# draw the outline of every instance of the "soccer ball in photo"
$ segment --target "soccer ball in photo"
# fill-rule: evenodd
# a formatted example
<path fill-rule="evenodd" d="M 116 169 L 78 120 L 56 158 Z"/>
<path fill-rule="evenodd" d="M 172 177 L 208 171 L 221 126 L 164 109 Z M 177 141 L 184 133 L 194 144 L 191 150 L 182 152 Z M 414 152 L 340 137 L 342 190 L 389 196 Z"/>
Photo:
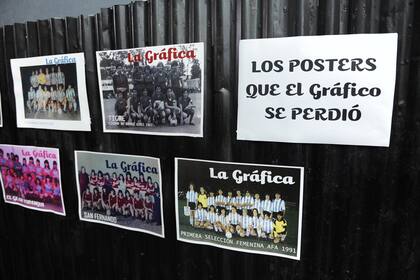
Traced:
<path fill-rule="evenodd" d="M 228 239 L 232 238 L 232 233 L 228 231 L 227 231 L 225 235 L 227 239 L 228 237 Z"/>

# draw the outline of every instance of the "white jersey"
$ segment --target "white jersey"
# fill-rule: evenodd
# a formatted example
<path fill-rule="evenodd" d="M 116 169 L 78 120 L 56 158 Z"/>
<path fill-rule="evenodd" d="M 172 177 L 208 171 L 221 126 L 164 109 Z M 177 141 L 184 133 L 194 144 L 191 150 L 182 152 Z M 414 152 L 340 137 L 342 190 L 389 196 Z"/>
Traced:
<path fill-rule="evenodd" d="M 198 221 L 202 222 L 206 221 L 207 216 L 207 212 L 203 209 L 197 209 L 195 213 L 195 217 Z"/>
<path fill-rule="evenodd" d="M 31 101 L 35 98 L 36 94 L 36 93 L 33 89 L 29 91 L 28 92 L 28 100 Z"/>
<path fill-rule="evenodd" d="M 275 199 L 272 203 L 272 210 L 273 212 L 277 212 L 284 211 L 285 209 L 285 204 L 284 200 L 280 199 Z"/>
<path fill-rule="evenodd" d="M 58 84 L 62 84 L 65 85 L 65 76 L 63 72 L 58 72 L 56 73 L 57 77 L 57 82 Z"/>
<path fill-rule="evenodd" d="M 57 100 L 57 93 L 54 89 L 52 92 L 51 90 L 51 98 L 53 101 Z"/>
<path fill-rule="evenodd" d="M 207 215 L 207 221 L 208 221 L 213 224 L 217 221 L 217 214 L 214 212 L 208 212 Z"/>
<path fill-rule="evenodd" d="M 228 216 L 228 218 L 229 224 L 234 225 L 238 225 L 240 221 L 241 217 L 238 213 L 232 214 L 234 213 L 230 213 Z"/>
<path fill-rule="evenodd" d="M 273 223 L 271 219 L 264 219 L 262 223 L 262 231 L 266 233 L 271 233 L 273 229 Z"/>
<path fill-rule="evenodd" d="M 242 206 L 244 197 L 240 196 L 241 197 L 234 197 L 233 199 L 233 203 L 236 204 L 237 209 L 242 209 Z"/>
<path fill-rule="evenodd" d="M 47 86 L 51 85 L 50 80 L 50 74 L 45 74 L 45 81 L 46 79 L 45 85 L 47 85 Z"/>
<path fill-rule="evenodd" d="M 57 93 L 58 97 L 58 100 L 63 101 L 65 97 L 65 94 L 63 90 L 59 90 Z"/>
<path fill-rule="evenodd" d="M 252 226 L 252 218 L 249 216 L 242 216 L 241 221 L 241 223 L 240 223 L 243 229 L 248 229 L 251 224 Z"/>
<path fill-rule="evenodd" d="M 43 90 L 40 88 L 39 88 L 36 93 L 36 99 L 39 101 L 43 99 Z"/>
<path fill-rule="evenodd" d="M 246 206 L 243 206 L 247 209 L 252 209 L 252 207 L 254 203 L 254 198 L 250 196 L 245 196 L 243 199 L 243 204 Z"/>
<path fill-rule="evenodd" d="M 39 86 L 38 77 L 37 75 L 32 75 L 30 78 L 30 83 L 33 88 L 37 88 Z"/>
<path fill-rule="evenodd" d="M 255 229 L 260 228 L 262 227 L 263 219 L 257 216 L 254 216 L 251 218 L 252 222 L 252 227 Z"/>
<path fill-rule="evenodd" d="M 215 199 L 216 205 L 216 206 L 220 206 L 222 207 L 224 206 L 226 202 L 226 198 L 222 195 L 217 195 Z"/>
<path fill-rule="evenodd" d="M 57 73 L 54 72 L 50 74 L 50 79 L 51 85 L 56 85 L 58 84 L 57 77 Z"/>
<path fill-rule="evenodd" d="M 229 197 L 229 196 L 225 198 L 226 208 L 227 210 L 231 210 L 231 205 L 228 205 L 228 204 L 233 202 L 233 197 Z"/>
<path fill-rule="evenodd" d="M 253 209 L 254 208 L 258 210 L 258 213 L 262 213 L 263 211 L 263 205 L 261 200 L 259 199 L 254 199 L 253 205 Z"/>
<path fill-rule="evenodd" d="M 66 96 L 68 101 L 73 101 L 75 97 L 75 92 L 74 88 L 68 88 L 66 91 Z"/>
<path fill-rule="evenodd" d="M 271 200 L 264 200 L 262 203 L 263 207 L 263 211 L 266 211 L 271 213 L 272 209 L 272 204 Z"/>
<path fill-rule="evenodd" d="M 186 194 L 187 202 L 190 203 L 197 203 L 198 193 L 194 191 L 188 191 Z"/>
<path fill-rule="evenodd" d="M 207 199 L 207 201 L 208 207 L 213 206 L 211 205 L 215 206 L 215 197 L 213 196 L 214 197 L 209 196 Z"/>
<path fill-rule="evenodd" d="M 223 225 L 227 225 L 228 221 L 228 220 L 227 216 L 222 215 L 218 215 L 217 217 L 217 221 L 221 223 Z"/>

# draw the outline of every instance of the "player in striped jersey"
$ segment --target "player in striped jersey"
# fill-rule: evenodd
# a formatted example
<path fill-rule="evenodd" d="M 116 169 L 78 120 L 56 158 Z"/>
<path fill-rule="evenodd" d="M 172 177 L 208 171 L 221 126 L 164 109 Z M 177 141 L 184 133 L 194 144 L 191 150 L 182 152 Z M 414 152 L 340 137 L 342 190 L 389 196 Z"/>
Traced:
<path fill-rule="evenodd" d="M 240 237 L 249 236 L 252 229 L 252 219 L 249 215 L 248 217 L 247 210 L 245 209 L 243 209 L 242 214 L 242 216 L 240 220 L 240 225 L 241 227 L 239 233 Z"/>
<path fill-rule="evenodd" d="M 224 232 L 227 230 L 228 220 L 227 222 L 226 210 L 225 208 L 221 208 L 220 213 L 217 217 L 217 220 L 215 226 L 215 231 L 218 232 Z"/>
<path fill-rule="evenodd" d="M 198 193 L 195 191 L 194 190 L 194 185 L 191 183 L 189 186 L 189 190 L 186 194 L 187 203 L 189 208 L 190 208 L 190 223 L 191 225 L 195 225 L 195 213 L 197 202 L 198 197 Z"/>
<path fill-rule="evenodd" d="M 225 199 L 225 207 L 227 211 L 227 214 L 229 214 L 231 210 L 233 203 L 233 201 L 232 192 L 228 192 L 228 194 L 226 198 Z"/>
<path fill-rule="evenodd" d="M 242 215 L 242 210 L 244 202 L 244 198 L 241 193 L 242 192 L 238 190 L 236 191 L 236 195 L 233 199 L 233 204 L 237 209 L 238 214 Z"/>
<path fill-rule="evenodd" d="M 207 220 L 207 213 L 203 208 L 201 203 L 198 203 L 197 205 L 197 209 L 195 212 L 195 227 L 202 228 L 204 228 Z"/>
<path fill-rule="evenodd" d="M 210 209 L 211 206 L 215 207 L 216 205 L 215 201 L 214 192 L 209 192 L 209 197 L 207 199 L 207 204 Z"/>
<path fill-rule="evenodd" d="M 261 231 L 263 219 L 262 216 L 260 216 L 257 209 L 255 207 L 252 211 L 252 215 L 251 219 L 252 223 L 252 230 L 250 231 L 250 235 L 252 236 L 256 236 L 260 237 L 261 235 Z"/>
<path fill-rule="evenodd" d="M 238 214 L 235 206 L 232 206 L 231 209 L 231 214 L 230 212 L 227 218 L 228 222 L 229 230 L 231 233 L 239 232 L 241 228 L 239 222 L 240 224 L 241 215 Z"/>
<path fill-rule="evenodd" d="M 225 208 L 226 200 L 225 195 L 224 197 L 223 192 L 220 188 L 218 191 L 218 194 L 215 199 L 217 213 L 220 214 L 221 214 L 221 209 L 224 208 Z"/>
<path fill-rule="evenodd" d="M 207 214 L 206 221 L 204 227 L 211 230 L 211 229 L 215 229 L 215 225 L 217 220 L 217 215 L 215 209 L 215 208 L 212 204 L 210 207 L 209 205 L 209 210 Z"/>
<path fill-rule="evenodd" d="M 263 208 L 262 201 L 261 201 L 259 193 L 256 193 L 254 196 L 253 208 L 257 210 L 259 214 L 263 213 Z"/>
<path fill-rule="evenodd" d="M 265 213 L 264 215 L 264 219 L 262 222 L 262 232 L 261 237 L 268 238 L 270 237 L 273 230 L 273 224 L 272 220 L 269 215 Z"/>
<path fill-rule="evenodd" d="M 281 212 L 283 217 L 285 210 L 285 204 L 284 200 L 281 199 L 281 197 L 280 193 L 275 193 L 275 198 L 272 202 L 272 210 L 273 216 L 275 219 L 280 212 Z"/>
<path fill-rule="evenodd" d="M 248 210 L 248 214 L 251 215 L 251 211 L 250 211 L 253 207 L 254 203 L 254 199 L 251 195 L 249 191 L 246 191 L 245 197 L 243 199 L 243 207 L 247 209 Z"/>
<path fill-rule="evenodd" d="M 267 214 L 270 218 L 272 211 L 272 203 L 270 199 L 270 195 L 266 194 L 265 197 L 265 199 L 262 203 L 263 211 L 264 215 Z"/>

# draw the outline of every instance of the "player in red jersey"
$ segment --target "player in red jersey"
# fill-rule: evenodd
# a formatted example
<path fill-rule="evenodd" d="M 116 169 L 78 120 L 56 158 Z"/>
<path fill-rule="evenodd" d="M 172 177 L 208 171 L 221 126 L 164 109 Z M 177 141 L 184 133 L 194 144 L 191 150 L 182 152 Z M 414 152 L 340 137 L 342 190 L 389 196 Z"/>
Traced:
<path fill-rule="evenodd" d="M 113 213 L 117 212 L 117 198 L 115 189 L 112 189 L 108 197 L 108 202 L 109 208 Z"/>
<path fill-rule="evenodd" d="M 108 194 L 106 188 L 103 187 L 102 189 L 101 196 L 101 205 L 102 209 L 108 210 L 107 211 L 107 213 L 109 209 L 108 198 Z"/>
<path fill-rule="evenodd" d="M 125 216 L 134 216 L 133 204 L 133 200 L 130 191 L 127 189 L 125 193 L 124 201 L 124 205 L 123 210 Z"/>
<path fill-rule="evenodd" d="M 121 189 L 120 191 L 119 189 L 118 194 L 117 201 L 117 205 L 116 209 L 117 213 L 122 215 L 124 214 L 123 212 L 125 200 L 124 195 Z"/>
<path fill-rule="evenodd" d="M 153 206 L 154 206 L 152 201 L 151 200 L 151 196 L 146 196 L 146 198 L 144 204 L 145 219 L 147 223 L 150 223 L 153 219 Z"/>
<path fill-rule="evenodd" d="M 49 175 L 51 171 L 50 165 L 48 160 L 44 160 L 44 167 L 42 171 L 42 176 L 46 177 L 49 176 Z"/>
<path fill-rule="evenodd" d="M 102 171 L 98 171 L 97 182 L 97 186 L 99 191 L 101 191 L 105 183 L 105 179 L 103 175 L 103 172 Z"/>
<path fill-rule="evenodd" d="M 95 187 L 93 192 L 92 205 L 93 209 L 100 210 L 102 209 L 101 194 L 98 189 L 99 188 Z"/>
<path fill-rule="evenodd" d="M 134 209 L 134 214 L 136 218 L 144 219 L 144 199 L 140 197 L 139 192 L 135 192 L 134 201 L 133 199 Z"/>
<path fill-rule="evenodd" d="M 82 208 L 92 208 L 92 194 L 89 188 L 88 187 L 82 195 Z"/>
<path fill-rule="evenodd" d="M 89 184 L 91 188 L 92 191 L 97 185 L 97 178 L 98 180 L 95 170 L 92 170 L 91 173 L 89 180 Z"/>
<path fill-rule="evenodd" d="M 128 172 L 127 171 L 125 181 L 126 187 L 126 191 L 128 190 L 131 196 L 132 192 L 133 194 L 134 183 L 133 178 L 132 180 L 131 174 L 132 173 Z"/>
<path fill-rule="evenodd" d="M 112 187 L 115 191 L 116 192 L 118 191 L 119 185 L 119 180 L 116 172 L 113 172 L 112 175 L 112 180 L 111 178 L 112 183 Z"/>
<path fill-rule="evenodd" d="M 53 168 L 51 170 L 49 175 L 54 179 L 58 179 L 59 178 L 59 174 L 58 165 L 56 161 L 53 161 Z"/>

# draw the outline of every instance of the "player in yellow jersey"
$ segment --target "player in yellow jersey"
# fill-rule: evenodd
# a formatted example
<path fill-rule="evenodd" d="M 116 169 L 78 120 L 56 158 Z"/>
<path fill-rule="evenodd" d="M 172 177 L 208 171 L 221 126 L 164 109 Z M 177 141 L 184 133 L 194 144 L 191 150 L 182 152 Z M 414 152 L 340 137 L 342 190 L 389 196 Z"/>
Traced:
<path fill-rule="evenodd" d="M 277 218 L 274 220 L 273 225 L 273 239 L 274 243 L 284 242 L 285 239 L 287 234 L 287 222 L 284 218 L 281 211 L 277 214 Z"/>
<path fill-rule="evenodd" d="M 46 76 L 42 71 L 42 69 L 40 69 L 39 72 L 37 79 L 38 77 L 38 81 L 39 85 L 43 86 L 46 85 Z"/>
<path fill-rule="evenodd" d="M 198 195 L 198 203 L 201 203 L 203 208 L 203 209 L 207 210 L 208 206 L 207 193 L 206 193 L 204 188 L 202 187 L 200 187 L 200 193 Z"/>

